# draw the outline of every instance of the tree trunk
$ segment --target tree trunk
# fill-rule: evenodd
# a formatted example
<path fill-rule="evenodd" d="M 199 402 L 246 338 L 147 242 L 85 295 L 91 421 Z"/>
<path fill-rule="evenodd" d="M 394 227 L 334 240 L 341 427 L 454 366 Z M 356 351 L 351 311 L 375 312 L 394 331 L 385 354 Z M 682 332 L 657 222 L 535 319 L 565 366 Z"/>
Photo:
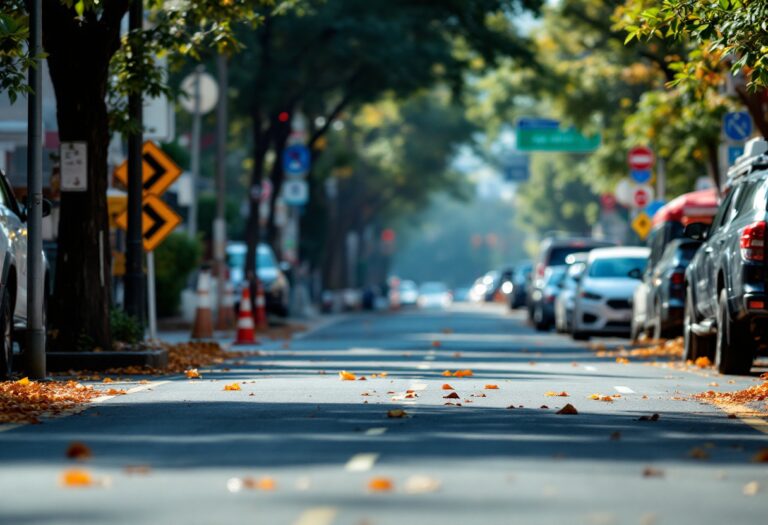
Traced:
<path fill-rule="evenodd" d="M 111 306 L 111 254 L 106 195 L 107 183 L 107 153 L 109 141 L 108 116 L 105 102 L 109 61 L 119 46 L 119 21 L 127 8 L 128 1 L 117 1 L 104 11 L 99 21 L 94 13 L 86 13 L 83 21 L 77 21 L 75 10 L 64 7 L 59 0 L 45 0 L 43 12 L 43 40 L 57 102 L 57 118 L 60 140 L 64 142 L 78 141 L 87 143 L 87 192 L 62 192 L 55 283 L 50 316 L 55 335 L 52 339 L 53 348 L 63 350 L 90 350 L 94 348 L 111 349 L 109 314 Z"/>
<path fill-rule="evenodd" d="M 744 88 L 739 87 L 736 90 L 738 96 L 744 104 L 752 117 L 755 126 L 763 137 L 768 138 L 768 120 L 765 113 L 762 93 L 755 93 L 749 92 Z"/>
<path fill-rule="evenodd" d="M 273 248 L 280 258 L 282 258 L 282 248 L 278 241 L 278 229 L 275 223 L 277 202 L 280 195 L 285 177 L 282 158 L 291 130 L 290 122 L 286 123 L 282 123 L 276 118 L 272 119 L 271 127 L 274 131 L 273 149 L 275 156 L 271 171 L 271 179 L 273 187 L 273 193 L 271 197 L 269 213 L 267 225 L 267 241 Z"/>
<path fill-rule="evenodd" d="M 263 130 L 261 112 L 257 110 L 252 114 L 254 139 L 254 163 L 249 194 L 249 214 L 245 233 L 247 249 L 246 253 L 245 270 L 246 279 L 254 284 L 257 270 L 256 253 L 257 246 L 261 239 L 260 209 L 263 186 L 263 173 L 266 154 L 270 146 L 270 135 L 269 130 Z"/>
<path fill-rule="evenodd" d="M 709 142 L 706 144 L 707 158 L 707 170 L 715 185 L 718 194 L 722 195 L 722 191 L 720 177 L 720 169 L 718 153 L 718 144 L 715 142 Z"/>

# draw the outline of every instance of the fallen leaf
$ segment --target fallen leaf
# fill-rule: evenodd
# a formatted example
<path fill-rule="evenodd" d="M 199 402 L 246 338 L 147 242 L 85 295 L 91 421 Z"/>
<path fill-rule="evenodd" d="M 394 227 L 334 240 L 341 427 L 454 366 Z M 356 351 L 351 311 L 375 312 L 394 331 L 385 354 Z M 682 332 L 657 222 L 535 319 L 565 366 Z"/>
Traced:
<path fill-rule="evenodd" d="M 17 385 L 26 386 L 30 385 L 31 382 L 28 377 L 23 377 L 25 378 L 20 379 L 15 382 Z"/>
<path fill-rule="evenodd" d="M 660 417 L 658 413 L 655 413 L 650 416 L 640 416 L 637 421 L 658 421 Z"/>
<path fill-rule="evenodd" d="M 486 384 L 484 387 L 484 389 L 494 390 L 499 389 L 498 385 L 494 384 Z"/>
<path fill-rule="evenodd" d="M 742 491 L 744 495 L 749 496 L 753 496 L 759 493 L 761 488 L 759 483 L 756 481 L 751 481 L 743 486 Z"/>
<path fill-rule="evenodd" d="M 454 352 L 452 355 L 453 358 L 461 358 L 462 356 L 463 355 L 459 352 Z"/>
<path fill-rule="evenodd" d="M 441 375 L 447 377 L 453 376 L 450 370 L 444 370 Z"/>
<path fill-rule="evenodd" d="M 469 369 L 466 369 L 462 370 L 458 370 L 452 374 L 454 375 L 452 376 L 459 377 L 469 377 L 473 376 L 473 371 Z"/>
<path fill-rule="evenodd" d="M 200 373 L 199 373 L 197 368 L 192 368 L 194 369 L 189 369 L 185 371 L 185 374 L 187 378 L 192 379 L 200 379 L 201 377 Z"/>
<path fill-rule="evenodd" d="M 454 390 L 454 389 L 451 385 L 447 384 L 443 384 L 441 388 L 443 389 L 441 390 Z"/>
<path fill-rule="evenodd" d="M 407 415 L 405 411 L 401 409 L 392 409 L 387 412 L 387 417 L 390 418 L 405 418 Z"/>
<path fill-rule="evenodd" d="M 550 408 L 546 405 L 541 405 L 540 408 L 543 409 L 548 409 Z"/>
<path fill-rule="evenodd" d="M 688 457 L 695 459 L 707 459 L 711 456 L 702 448 L 698 447 L 693 447 L 688 453 Z"/>
<path fill-rule="evenodd" d="M 408 478 L 405 483 L 404 489 L 406 493 L 415 494 L 429 493 L 438 491 L 441 485 L 440 481 L 431 477 L 422 475 L 415 475 Z"/>
<path fill-rule="evenodd" d="M 442 397 L 445 399 L 457 399 L 461 397 L 455 392 L 453 392 L 445 396 Z"/>
<path fill-rule="evenodd" d="M 553 391 L 549 391 L 544 395 L 547 397 L 569 397 L 569 395 L 567 392 L 563 391 L 559 393 Z"/>
<path fill-rule="evenodd" d="M 223 390 L 226 391 L 240 391 L 241 389 L 240 385 L 237 383 L 233 383 L 231 384 L 225 385 Z"/>
<path fill-rule="evenodd" d="M 515 409 L 517 408 L 513 405 L 510 405 L 505 408 L 509 409 Z"/>
<path fill-rule="evenodd" d="M 123 470 L 126 474 L 131 475 L 148 475 L 151 471 L 151 467 L 148 465 L 126 465 Z"/>
<path fill-rule="evenodd" d="M 760 463 L 764 463 L 768 462 L 768 448 L 764 448 L 760 450 L 752 457 L 752 462 Z"/>
<path fill-rule="evenodd" d="M 629 362 L 629 360 L 627 358 L 623 357 L 617 357 L 616 359 L 616 363 L 621 364 L 628 364 Z"/>
<path fill-rule="evenodd" d="M 115 382 L 109 377 L 105 377 L 102 382 L 105 383 L 110 383 Z"/>
<path fill-rule="evenodd" d="M 69 446 L 66 452 L 66 457 L 72 459 L 79 460 L 83 460 L 88 459 L 93 455 L 89 447 L 83 443 L 79 442 L 72 442 Z"/>
<path fill-rule="evenodd" d="M 712 366 L 712 363 L 708 357 L 704 356 L 697 358 L 694 363 L 696 367 L 701 368 L 706 368 Z"/>
<path fill-rule="evenodd" d="M 356 380 L 360 381 L 364 381 L 367 380 L 365 376 L 362 376 Z"/>
<path fill-rule="evenodd" d="M 347 381 L 351 381 L 356 380 L 356 375 L 350 372 L 343 370 L 339 372 L 339 376 L 340 380 Z"/>
<path fill-rule="evenodd" d="M 717 387 L 720 385 L 716 382 L 712 382 L 707 385 L 713 387 Z"/>
<path fill-rule="evenodd" d="M 106 395 L 112 396 L 125 395 L 127 394 L 126 390 L 111 388 L 104 392 L 105 396 Z"/>
<path fill-rule="evenodd" d="M 374 492 L 387 492 L 393 490 L 394 486 L 393 482 L 388 478 L 380 477 L 376 477 L 369 480 L 368 485 L 368 490 Z"/>
<path fill-rule="evenodd" d="M 574 406 L 570 404 L 566 404 L 565 406 L 555 413 L 562 415 L 574 415 L 579 414 L 577 410 Z"/>
<path fill-rule="evenodd" d="M 242 482 L 244 488 L 255 490 L 271 491 L 275 490 L 277 486 L 276 481 L 272 478 L 267 476 L 258 479 L 250 478 L 243 478 Z"/>
<path fill-rule="evenodd" d="M 651 467 L 645 467 L 642 473 L 643 477 L 662 477 L 664 476 L 664 472 L 662 470 Z"/>
<path fill-rule="evenodd" d="M 85 487 L 93 485 L 94 481 L 91 475 L 88 471 L 77 469 L 72 469 L 64 472 L 61 476 L 60 480 L 61 484 L 67 487 Z"/>

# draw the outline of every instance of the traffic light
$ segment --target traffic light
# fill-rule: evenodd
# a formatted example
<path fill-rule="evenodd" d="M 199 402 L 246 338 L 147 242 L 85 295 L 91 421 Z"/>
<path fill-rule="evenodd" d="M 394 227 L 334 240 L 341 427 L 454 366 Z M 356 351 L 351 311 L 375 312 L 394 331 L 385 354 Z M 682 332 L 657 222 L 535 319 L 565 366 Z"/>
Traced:
<path fill-rule="evenodd" d="M 281 123 L 285 123 L 289 122 L 290 118 L 290 114 L 285 111 L 283 111 L 278 114 L 278 119 Z"/>

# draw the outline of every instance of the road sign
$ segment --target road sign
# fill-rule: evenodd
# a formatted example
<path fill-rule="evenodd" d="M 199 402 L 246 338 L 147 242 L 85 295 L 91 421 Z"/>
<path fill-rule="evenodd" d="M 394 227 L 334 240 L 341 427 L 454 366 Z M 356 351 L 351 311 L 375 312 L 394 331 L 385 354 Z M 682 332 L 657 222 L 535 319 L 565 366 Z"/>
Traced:
<path fill-rule="evenodd" d="M 614 194 L 618 203 L 622 204 L 624 206 L 631 206 L 633 203 L 634 190 L 636 185 L 628 178 L 625 177 L 620 180 L 615 187 Z"/>
<path fill-rule="evenodd" d="M 737 112 L 731 112 L 724 115 L 723 122 L 723 131 L 725 135 L 729 140 L 738 141 L 743 141 L 750 137 L 752 133 L 752 121 L 748 112 L 744 111 Z"/>
<path fill-rule="evenodd" d="M 733 146 L 729 145 L 727 149 L 728 163 L 729 166 L 733 166 L 736 162 L 737 158 L 743 154 L 744 150 L 744 146 Z"/>
<path fill-rule="evenodd" d="M 650 170 L 653 166 L 655 162 L 654 152 L 648 147 L 644 146 L 636 146 L 629 150 L 627 158 L 628 164 L 631 170 Z"/>
<path fill-rule="evenodd" d="M 650 186 L 646 185 L 639 185 L 634 189 L 632 203 L 635 208 L 643 208 L 649 204 L 653 198 L 653 190 Z"/>
<path fill-rule="evenodd" d="M 634 219 L 631 224 L 632 227 L 639 237 L 644 240 L 650 232 L 652 226 L 652 222 L 650 218 L 647 213 L 641 211 Z"/>
<path fill-rule="evenodd" d="M 60 146 L 60 155 L 61 191 L 70 191 L 83 192 L 87 191 L 87 142 L 62 142 Z"/>
<path fill-rule="evenodd" d="M 285 203 L 290 206 L 301 206 L 306 204 L 309 198 L 308 183 L 304 180 L 286 180 L 283 185 L 282 198 Z"/>
<path fill-rule="evenodd" d="M 593 151 L 601 145 L 601 134 L 586 136 L 572 128 L 567 129 L 551 128 L 523 128 L 517 127 L 516 132 L 517 151 L 556 151 L 588 153 Z"/>
<path fill-rule="evenodd" d="M 211 75 L 204 72 L 194 72 L 183 79 L 180 87 L 183 95 L 179 100 L 183 108 L 188 112 L 194 114 L 195 112 L 195 88 L 196 80 L 199 79 L 199 111 L 201 115 L 209 112 L 215 107 L 218 100 L 218 86 L 217 82 Z"/>
<path fill-rule="evenodd" d="M 181 222 L 181 217 L 156 195 L 148 194 L 144 194 L 142 204 L 142 228 L 143 246 L 145 251 L 150 252 L 154 250 Z M 117 224 L 121 229 L 127 229 L 128 214 L 125 212 L 115 219 Z"/>
<path fill-rule="evenodd" d="M 658 210 L 666 204 L 664 200 L 654 200 L 646 206 L 644 211 L 652 218 Z"/>
<path fill-rule="evenodd" d="M 528 180 L 529 176 L 529 159 L 528 155 L 513 155 L 504 159 L 502 171 L 504 180 L 508 182 L 524 182 Z"/>
<path fill-rule="evenodd" d="M 640 184 L 644 184 L 651 180 L 652 175 L 651 170 L 636 170 L 632 169 L 630 173 L 631 178 L 636 182 Z"/>
<path fill-rule="evenodd" d="M 304 144 L 293 144 L 287 147 L 286 147 L 283 153 L 283 164 L 284 172 L 290 176 L 300 176 L 305 174 L 309 171 L 310 163 L 310 151 Z"/>
<path fill-rule="evenodd" d="M 523 117 L 517 120 L 516 127 L 519 129 L 534 129 L 551 128 L 558 129 L 560 126 L 560 122 L 554 119 L 535 117 Z"/>
<path fill-rule="evenodd" d="M 142 166 L 143 188 L 144 193 L 160 195 L 181 175 L 182 170 L 170 157 L 151 141 L 147 141 L 143 143 L 142 152 Z M 128 178 L 127 161 L 125 161 L 114 172 L 115 177 L 122 183 L 127 186 Z"/>

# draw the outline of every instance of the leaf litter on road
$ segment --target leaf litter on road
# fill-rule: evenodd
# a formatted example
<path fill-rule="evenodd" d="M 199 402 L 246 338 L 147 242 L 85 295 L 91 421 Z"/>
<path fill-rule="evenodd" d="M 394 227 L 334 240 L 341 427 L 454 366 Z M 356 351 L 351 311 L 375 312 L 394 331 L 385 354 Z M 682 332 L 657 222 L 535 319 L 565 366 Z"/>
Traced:
<path fill-rule="evenodd" d="M 10 381 L 0 382 L 0 423 L 39 423 L 41 417 L 57 415 L 87 403 L 96 398 L 104 394 L 90 386 L 86 386 L 74 381 L 49 381 L 43 382 L 31 381 L 26 377 L 16 381 Z"/>
<path fill-rule="evenodd" d="M 339 372 L 339 379 L 343 381 L 353 381 L 357 379 L 356 375 L 353 373 L 349 372 L 345 370 L 343 370 Z"/>
<path fill-rule="evenodd" d="M 237 383 L 232 383 L 224 386 L 223 390 L 226 391 L 240 391 L 241 389 L 240 385 Z"/>

